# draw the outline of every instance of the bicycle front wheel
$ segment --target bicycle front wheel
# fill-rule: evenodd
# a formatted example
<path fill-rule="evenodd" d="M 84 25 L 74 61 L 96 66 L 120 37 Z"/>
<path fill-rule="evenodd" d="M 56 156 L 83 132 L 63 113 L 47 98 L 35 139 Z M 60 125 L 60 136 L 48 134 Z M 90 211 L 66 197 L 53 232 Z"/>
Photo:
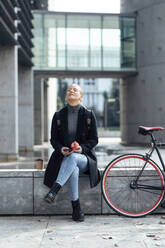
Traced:
<path fill-rule="evenodd" d="M 143 155 L 137 154 L 126 154 L 118 157 L 111 162 L 105 169 L 103 174 L 102 183 L 102 192 L 105 200 L 109 206 L 119 214 L 130 217 L 141 217 L 146 215 L 150 213 L 156 209 L 159 205 L 164 195 L 164 177 L 162 171 L 156 163 L 150 159 L 147 163 L 138 181 L 139 187 L 134 186 L 137 177 L 144 166 L 146 159 Z"/>

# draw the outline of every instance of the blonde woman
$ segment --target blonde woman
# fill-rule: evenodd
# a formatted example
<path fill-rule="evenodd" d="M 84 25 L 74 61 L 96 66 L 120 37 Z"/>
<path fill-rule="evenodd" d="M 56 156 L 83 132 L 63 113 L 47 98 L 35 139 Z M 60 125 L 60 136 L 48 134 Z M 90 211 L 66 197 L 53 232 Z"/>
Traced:
<path fill-rule="evenodd" d="M 52 155 L 50 159 L 45 173 L 44 184 L 48 186 L 50 190 L 44 199 L 49 203 L 52 203 L 54 201 L 57 194 L 63 185 L 67 183 L 69 194 L 73 209 L 72 218 L 75 221 L 84 221 L 84 214 L 81 209 L 80 205 L 78 188 L 79 176 L 80 173 L 85 173 L 89 175 L 90 184 L 91 188 L 96 186 L 100 180 L 100 175 L 97 166 L 97 160 L 93 148 L 97 145 L 98 141 L 96 122 L 96 120 L 93 112 L 87 109 L 81 105 L 81 101 L 83 96 L 82 90 L 77 84 L 73 84 L 68 87 L 66 95 L 67 105 L 58 112 L 55 113 L 52 121 L 51 134 L 51 144 L 55 150 Z"/>

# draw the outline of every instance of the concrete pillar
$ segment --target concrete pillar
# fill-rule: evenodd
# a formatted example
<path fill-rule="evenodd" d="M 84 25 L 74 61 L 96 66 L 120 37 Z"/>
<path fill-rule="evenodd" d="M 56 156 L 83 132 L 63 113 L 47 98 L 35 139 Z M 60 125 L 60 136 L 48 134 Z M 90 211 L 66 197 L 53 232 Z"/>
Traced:
<path fill-rule="evenodd" d="M 35 128 L 34 137 L 35 137 L 34 139 L 35 145 L 38 145 L 43 143 L 44 141 L 44 80 L 40 78 L 35 77 L 34 80 L 34 124 Z"/>
<path fill-rule="evenodd" d="M 57 79 L 55 78 L 50 78 L 48 82 L 48 139 L 50 139 L 50 135 L 51 125 L 52 119 L 55 112 L 56 110 L 57 112 Z"/>
<path fill-rule="evenodd" d="M 44 142 L 48 142 L 48 138 L 49 140 L 48 135 L 48 85 L 47 80 L 48 82 L 47 78 L 44 82 Z"/>
<path fill-rule="evenodd" d="M 12 160 L 18 158 L 18 61 L 18 50 L 16 46 L 10 47 L 12 46 L 4 46 L 0 48 L 0 104 L 0 159 L 5 160 Z"/>
<path fill-rule="evenodd" d="M 34 140 L 34 119 L 33 106 L 34 108 L 33 99 L 33 72 L 31 68 L 27 67 L 19 66 L 19 149 L 22 151 L 31 151 L 33 150 Z"/>
<path fill-rule="evenodd" d="M 138 125 L 151 126 L 161 126 L 165 127 L 165 106 L 164 102 L 165 90 L 165 71 L 164 67 L 165 59 L 165 34 L 164 30 L 165 22 L 164 16 L 165 10 L 165 4 L 164 0 L 145 0 L 141 1 L 137 0 L 121 0 L 121 13 L 137 11 L 137 64 L 138 76 L 121 80 L 120 100 L 121 106 L 121 130 L 122 142 L 127 144 L 136 143 L 144 143 L 147 141 L 146 137 L 137 134 L 137 129 Z M 161 141 L 165 140 L 165 132 L 157 132 L 156 137 Z"/>

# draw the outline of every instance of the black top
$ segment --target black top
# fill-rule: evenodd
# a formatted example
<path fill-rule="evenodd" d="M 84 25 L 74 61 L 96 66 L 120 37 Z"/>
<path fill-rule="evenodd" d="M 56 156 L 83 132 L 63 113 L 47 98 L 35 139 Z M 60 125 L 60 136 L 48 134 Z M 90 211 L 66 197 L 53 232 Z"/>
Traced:
<path fill-rule="evenodd" d="M 70 144 L 74 141 L 75 141 L 77 127 L 78 115 L 79 110 L 81 105 L 79 104 L 75 106 L 70 106 L 69 104 L 67 105 L 68 111 L 68 137 L 69 135 L 68 140 Z"/>

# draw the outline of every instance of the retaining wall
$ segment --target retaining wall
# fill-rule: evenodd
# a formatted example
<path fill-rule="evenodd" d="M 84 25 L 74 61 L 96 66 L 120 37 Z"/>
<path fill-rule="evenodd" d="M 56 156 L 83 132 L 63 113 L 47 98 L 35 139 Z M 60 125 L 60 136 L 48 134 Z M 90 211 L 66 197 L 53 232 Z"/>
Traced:
<path fill-rule="evenodd" d="M 0 190 L 1 196 L 0 211 L 0 215 L 48 215 L 71 214 L 72 210 L 71 205 L 68 195 L 66 185 L 62 188 L 57 196 L 55 203 L 51 204 L 46 203 L 43 198 L 49 189 L 43 184 L 44 171 L 36 170 L 28 170 L 14 169 L 12 170 L 0 170 Z M 80 194 L 80 199 L 83 211 L 87 214 L 115 214 L 115 212 L 109 208 L 105 202 L 101 193 L 101 183 L 96 188 L 90 189 L 88 176 L 82 175 L 80 178 L 79 186 Z M 157 212 L 165 213 L 165 209 L 159 208 Z M 121 180 L 121 177 L 115 177 L 115 180 Z"/>

